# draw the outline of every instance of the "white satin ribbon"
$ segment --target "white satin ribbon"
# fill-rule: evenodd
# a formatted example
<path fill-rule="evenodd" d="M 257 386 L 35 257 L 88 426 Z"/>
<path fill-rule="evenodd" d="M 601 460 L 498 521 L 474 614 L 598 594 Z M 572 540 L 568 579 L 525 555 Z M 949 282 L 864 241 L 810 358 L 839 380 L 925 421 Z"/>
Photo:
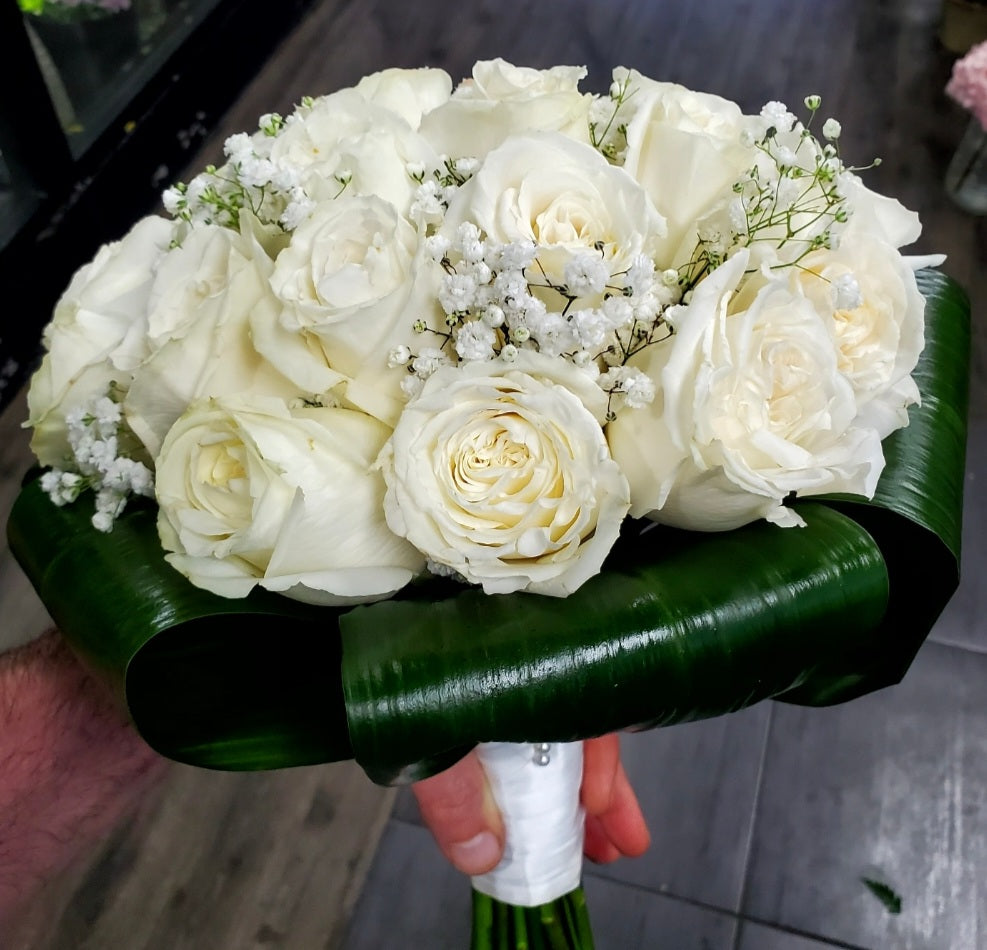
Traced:
<path fill-rule="evenodd" d="M 506 903 L 522 906 L 535 906 L 555 900 L 579 886 L 583 860 L 584 813 L 580 803 L 583 757 L 582 742 L 552 743 L 546 754 L 547 764 L 538 764 L 539 748 L 530 743 L 480 743 L 477 751 L 504 819 L 506 842 L 503 859 L 493 871 L 472 878 L 472 885 L 478 891 Z"/>

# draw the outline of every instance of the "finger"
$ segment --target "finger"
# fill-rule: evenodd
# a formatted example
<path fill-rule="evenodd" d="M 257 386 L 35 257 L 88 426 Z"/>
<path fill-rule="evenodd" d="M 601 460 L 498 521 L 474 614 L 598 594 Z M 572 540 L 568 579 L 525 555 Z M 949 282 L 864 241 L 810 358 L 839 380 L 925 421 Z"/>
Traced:
<path fill-rule="evenodd" d="M 586 740 L 583 747 L 584 755 L 583 781 L 581 793 L 581 802 L 588 815 L 600 815 L 610 807 L 620 757 L 619 737 L 615 732 L 602 737 Z"/>
<path fill-rule="evenodd" d="M 412 785 L 422 817 L 444 855 L 458 870 L 470 875 L 486 873 L 498 864 L 503 852 L 504 834 L 503 823 L 476 753 L 471 753 L 446 771 Z"/>
<path fill-rule="evenodd" d="M 618 763 L 610 807 L 602 814 L 598 816 L 604 835 L 622 855 L 633 857 L 642 855 L 650 845 L 650 834 L 638 801 L 625 772 L 622 764 Z"/>
<path fill-rule="evenodd" d="M 587 814 L 585 822 L 584 855 L 591 861 L 601 864 L 610 863 L 621 857 L 621 853 L 610 839 L 599 817 Z"/>

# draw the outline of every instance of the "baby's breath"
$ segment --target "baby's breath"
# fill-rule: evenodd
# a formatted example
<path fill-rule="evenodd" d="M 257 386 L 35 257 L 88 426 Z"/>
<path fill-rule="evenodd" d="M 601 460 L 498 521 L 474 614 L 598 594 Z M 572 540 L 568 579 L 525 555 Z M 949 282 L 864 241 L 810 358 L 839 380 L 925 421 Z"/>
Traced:
<path fill-rule="evenodd" d="M 313 100 L 303 101 L 294 114 L 286 118 L 277 113 L 269 113 L 260 117 L 257 134 L 238 133 L 229 137 L 223 145 L 227 162 L 219 167 L 210 165 L 188 183 L 177 182 L 163 192 L 162 199 L 166 211 L 189 226 L 216 225 L 236 230 L 240 228 L 240 215 L 246 209 L 262 223 L 278 226 L 285 231 L 292 231 L 308 217 L 315 203 L 304 190 L 300 168 L 287 162 L 274 162 L 270 156 L 273 143 L 285 128 L 297 121 L 299 113 L 310 108 Z M 340 195 L 349 183 L 351 175 L 344 170 L 335 175 Z"/>
<path fill-rule="evenodd" d="M 667 338 L 670 332 L 662 316 L 666 307 L 679 301 L 678 274 L 670 287 L 651 259 L 639 254 L 625 270 L 615 270 L 603 246 L 571 251 L 562 268 L 562 280 L 550 276 L 539 258 L 539 247 L 530 241 L 494 242 L 471 222 L 464 222 L 451 237 L 446 231 L 425 239 L 426 254 L 442 268 L 437 299 L 444 315 L 444 329 L 436 329 L 420 319 L 413 326 L 418 334 L 429 334 L 435 346 L 422 348 L 417 354 L 393 351 L 388 360 L 393 367 L 405 366 L 411 376 L 422 382 L 440 365 L 439 354 L 448 363 L 499 359 L 512 363 L 523 348 L 567 360 L 601 384 L 615 408 L 642 406 L 648 401 L 648 389 L 635 370 L 601 377 L 599 363 L 624 368 L 629 359 L 644 348 Z M 419 382 L 404 381 L 403 389 L 409 396 L 418 391 Z"/>
<path fill-rule="evenodd" d="M 765 130 L 760 138 L 749 136 L 748 146 L 755 151 L 756 160 L 746 174 L 733 185 L 733 198 L 715 221 L 723 221 L 725 228 L 709 221 L 698 229 L 696 246 L 689 261 L 677 269 L 681 289 L 686 294 L 737 249 L 763 244 L 775 247 L 777 260 L 769 265 L 774 269 L 797 267 L 807 255 L 822 248 L 837 248 L 842 230 L 852 214 L 844 185 L 847 174 L 862 169 L 843 165 L 837 143 L 842 130 L 836 119 L 827 119 L 822 129 L 827 144 L 821 144 L 808 128 L 821 105 L 821 97 L 812 94 L 804 99 L 810 115 L 803 126 L 781 102 L 768 102 L 759 116 Z"/>
<path fill-rule="evenodd" d="M 112 385 L 108 394 L 91 400 L 66 414 L 67 435 L 72 454 L 63 467 L 56 467 L 42 475 L 41 486 L 54 504 L 61 506 L 74 502 L 85 490 L 92 489 L 95 495 L 95 511 L 91 523 L 101 532 L 110 532 L 115 519 L 123 512 L 130 495 L 151 497 L 154 493 L 153 475 L 150 469 L 140 461 L 130 458 L 120 449 L 128 431 Z"/>
<path fill-rule="evenodd" d="M 273 138 L 277 136 L 286 123 L 284 119 L 279 113 L 268 113 L 261 116 L 258 123 L 260 130 L 267 136 Z"/>
<path fill-rule="evenodd" d="M 590 143 L 613 164 L 622 164 L 627 146 L 627 124 L 618 118 L 622 108 L 634 94 L 629 75 L 611 84 L 608 99 L 600 98 L 595 100 L 591 109 L 589 124 Z"/>
<path fill-rule="evenodd" d="M 442 155 L 437 166 L 427 170 L 423 163 L 410 163 L 405 167 L 409 177 L 417 183 L 409 216 L 426 232 L 433 232 L 441 222 L 453 196 L 473 175 L 480 165 L 479 160 L 472 157 L 452 158 Z"/>

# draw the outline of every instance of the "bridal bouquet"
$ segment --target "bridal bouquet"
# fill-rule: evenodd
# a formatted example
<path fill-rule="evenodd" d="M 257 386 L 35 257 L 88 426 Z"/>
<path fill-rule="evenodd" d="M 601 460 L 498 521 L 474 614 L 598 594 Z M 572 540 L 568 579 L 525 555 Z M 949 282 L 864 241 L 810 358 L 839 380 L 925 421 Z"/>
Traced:
<path fill-rule="evenodd" d="M 921 232 L 917 215 L 871 190 L 842 156 L 840 125 L 809 95 L 795 113 L 777 101 L 748 116 L 733 102 L 616 68 L 608 96 L 579 92 L 583 68 L 531 69 L 481 61 L 456 89 L 441 70 L 385 70 L 331 95 L 304 99 L 290 116 L 271 114 L 225 143 L 226 161 L 163 194 L 168 217 L 148 216 L 76 273 L 45 332 L 46 355 L 28 394 L 34 453 L 47 470 L 31 488 L 31 507 L 12 519 L 12 544 L 83 654 L 117 673 L 139 728 L 170 755 L 222 767 L 266 767 L 354 754 L 378 781 L 407 780 L 448 765 L 478 741 L 507 740 L 507 748 L 483 745 L 492 778 L 501 760 L 537 787 L 562 758 L 562 798 L 579 788 L 566 743 L 610 730 L 717 714 L 780 692 L 808 702 L 838 701 L 900 677 L 943 602 L 920 608 L 919 633 L 887 632 L 902 619 L 916 625 L 907 583 L 890 610 L 887 578 L 899 544 L 877 542 L 889 511 L 929 540 L 927 590 L 954 585 L 962 456 L 965 303 L 940 275 L 917 272 L 941 261 L 901 253 Z M 206 625 L 252 604 L 319 628 L 285 676 L 295 685 L 251 705 L 217 674 L 270 639 L 250 632 L 210 661 Z M 142 572 L 139 614 L 96 622 L 67 589 L 93 599 L 91 559 L 124 565 L 111 576 Z M 338 749 L 297 680 L 314 655 L 323 674 L 342 665 Z M 226 715 L 210 718 L 163 688 L 182 656 L 225 697 Z M 305 735 L 291 763 L 261 748 L 273 732 L 266 714 Z M 509 903 L 546 904 L 578 885 L 578 845 L 574 880 L 529 899 L 484 883 L 482 890 Z M 195 609 L 162 607 L 162 584 Z M 571 906 L 569 940 L 589 939 Z M 153 634 L 187 625 L 181 646 Z M 940 331 L 928 317 L 926 303 L 949 312 Z M 530 793 L 502 791 L 506 812 Z M 31 536 L 40 518 L 52 522 L 43 542 Z"/>

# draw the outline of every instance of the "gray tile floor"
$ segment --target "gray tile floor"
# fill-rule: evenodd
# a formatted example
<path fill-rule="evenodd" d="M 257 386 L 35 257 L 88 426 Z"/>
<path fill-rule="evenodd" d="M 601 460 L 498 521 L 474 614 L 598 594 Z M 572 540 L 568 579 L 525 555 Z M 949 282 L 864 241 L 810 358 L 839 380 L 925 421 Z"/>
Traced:
<path fill-rule="evenodd" d="M 962 584 L 902 683 L 841 707 L 819 710 L 767 703 L 729 717 L 624 737 L 624 757 L 654 833 L 651 851 L 638 860 L 587 869 L 586 884 L 599 947 L 705 950 L 985 950 L 987 944 L 987 604 L 979 580 L 987 568 L 987 220 L 959 213 L 943 196 L 942 174 L 967 118 L 942 92 L 952 59 L 935 38 L 942 0 L 714 0 L 688 4 L 674 0 L 565 0 L 543 5 L 517 0 L 480 0 L 454 8 L 431 0 L 408 5 L 390 0 L 323 0 L 224 120 L 228 133 L 249 127 L 261 112 L 289 109 L 302 95 L 329 92 L 387 65 L 438 65 L 461 77 L 475 59 L 499 56 L 530 65 L 581 63 L 591 68 L 587 88 L 601 90 L 615 64 L 736 99 L 749 112 L 770 98 L 795 103 L 815 91 L 844 123 L 846 145 L 863 164 L 876 154 L 885 160 L 868 181 L 921 213 L 926 228 L 916 251 L 948 253 L 945 269 L 970 291 L 975 315 L 972 404 Z M 469 884 L 442 861 L 407 792 L 400 793 L 344 938 L 326 945 L 348 948 L 462 948 L 468 928 Z M 901 897 L 901 912 L 893 915 L 863 884 L 864 877 L 884 882 Z M 301 922 L 278 933 L 277 946 L 309 947 L 291 935 L 312 932 Z M 215 947 L 210 937 L 186 934 L 182 947 Z"/>
<path fill-rule="evenodd" d="M 987 654 L 929 641 L 901 684 L 847 704 L 822 710 L 767 703 L 730 717 L 624 737 L 622 751 L 653 832 L 652 849 L 640 859 L 586 869 L 590 908 L 600 947 L 718 948 L 800 950 L 823 946 L 903 950 L 981 950 L 987 943 Z M 351 922 L 346 947 L 400 948 L 407 933 L 432 934 L 430 947 L 459 947 L 469 900 L 466 882 L 447 869 L 419 820 L 410 794 L 401 793 Z M 901 912 L 892 914 L 864 883 L 865 878 L 887 885 L 901 898 Z M 435 918 L 457 922 L 444 936 L 436 937 Z M 387 930 L 392 919 L 405 921 L 399 933 Z"/>

